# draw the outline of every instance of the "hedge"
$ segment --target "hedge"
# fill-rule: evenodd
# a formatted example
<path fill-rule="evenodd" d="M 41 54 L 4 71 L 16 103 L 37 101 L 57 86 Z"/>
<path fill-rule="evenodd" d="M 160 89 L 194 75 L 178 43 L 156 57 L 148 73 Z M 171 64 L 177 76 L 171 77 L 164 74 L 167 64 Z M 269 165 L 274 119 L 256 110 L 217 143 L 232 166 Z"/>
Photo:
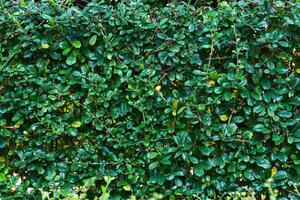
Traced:
<path fill-rule="evenodd" d="M 236 191 L 257 197 L 277 195 L 279 199 L 299 199 L 300 181 L 300 94 L 300 4 L 298 0 L 283 1 L 260 0 L 219 2 L 218 7 L 212 7 L 205 3 L 174 1 L 162 6 L 152 1 L 123 0 L 114 2 L 102 1 L 93 1 L 79 8 L 70 1 L 44 0 L 38 2 L 21 0 L 17 2 L 0 1 L 0 172 L 0 199 L 62 199 L 73 193 L 73 199 L 153 199 L 222 199 Z"/>

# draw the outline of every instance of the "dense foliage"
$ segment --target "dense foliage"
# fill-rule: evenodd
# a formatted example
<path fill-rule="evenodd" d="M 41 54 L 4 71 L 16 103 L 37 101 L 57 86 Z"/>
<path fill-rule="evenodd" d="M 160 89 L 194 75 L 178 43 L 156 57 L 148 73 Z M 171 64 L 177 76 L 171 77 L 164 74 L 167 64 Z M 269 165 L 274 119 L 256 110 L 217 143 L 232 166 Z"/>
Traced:
<path fill-rule="evenodd" d="M 38 2 L 24 1 L 0 1 L 0 188 L 0 198 L 25 199 L 56 197 L 62 198 L 71 193 L 88 195 L 81 198 L 120 199 L 147 199 L 151 197 L 169 199 L 222 198 L 234 191 L 243 191 L 257 195 L 268 194 L 265 182 L 269 183 L 271 188 L 278 190 L 278 197 L 297 199 L 300 180 L 300 116 L 299 112 L 300 68 L 300 3 L 295 0 L 284 1 L 259 0 L 232 2 L 220 2 L 217 8 L 209 6 L 177 1 L 163 6 L 156 6 L 155 1 L 92 2 L 82 7 L 73 6 L 71 1 L 46 0 Z"/>

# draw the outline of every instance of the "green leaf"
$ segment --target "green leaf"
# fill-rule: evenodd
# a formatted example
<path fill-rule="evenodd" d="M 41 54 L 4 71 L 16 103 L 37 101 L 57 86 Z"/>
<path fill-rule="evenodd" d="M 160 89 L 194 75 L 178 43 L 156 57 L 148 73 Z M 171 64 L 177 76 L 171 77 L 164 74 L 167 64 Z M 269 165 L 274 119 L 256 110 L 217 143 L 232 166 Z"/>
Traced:
<path fill-rule="evenodd" d="M 288 175 L 286 171 L 280 170 L 282 171 L 278 171 L 273 177 L 273 179 L 278 179 L 276 180 L 280 179 L 284 179 L 288 178 Z"/>
<path fill-rule="evenodd" d="M 258 124 L 254 126 L 253 130 L 257 132 L 270 133 L 271 131 L 271 130 L 267 128 L 262 124 Z"/>
<path fill-rule="evenodd" d="M 224 134 L 227 136 L 233 136 L 236 132 L 238 129 L 237 125 L 233 123 L 229 123 L 231 124 L 226 125 L 224 130 Z"/>
<path fill-rule="evenodd" d="M 0 182 L 3 181 L 7 180 L 6 179 L 5 174 L 2 172 L 0 172 Z"/>
<path fill-rule="evenodd" d="M 288 118 L 292 117 L 292 113 L 288 111 L 284 110 L 281 111 L 277 113 L 278 115 L 279 116 L 283 118 Z"/>
<path fill-rule="evenodd" d="M 6 145 L 6 141 L 2 138 L 0 138 L 0 149 L 5 147 Z"/>
<path fill-rule="evenodd" d="M 45 168 L 39 167 L 37 169 L 38 174 L 44 174 L 45 170 L 43 169 Z"/>
<path fill-rule="evenodd" d="M 75 40 L 71 41 L 72 46 L 76 48 L 80 48 L 81 46 L 81 42 L 78 40 Z"/>
<path fill-rule="evenodd" d="M 89 44 L 92 46 L 94 46 L 97 40 L 97 35 L 92 36 L 89 40 Z"/>
<path fill-rule="evenodd" d="M 193 74 L 198 75 L 205 75 L 205 73 L 199 70 L 193 70 Z"/>
<path fill-rule="evenodd" d="M 233 94 L 230 92 L 225 92 L 223 95 L 225 101 L 229 101 L 233 98 Z"/>
<path fill-rule="evenodd" d="M 200 177 L 204 175 L 204 171 L 200 165 L 198 165 L 194 168 L 194 172 L 196 176 Z"/>
<path fill-rule="evenodd" d="M 271 164 L 267 159 L 260 158 L 256 159 L 256 161 L 257 165 L 265 169 L 267 169 L 271 168 Z"/>
<path fill-rule="evenodd" d="M 74 71 L 73 74 L 74 76 L 78 77 L 82 77 L 82 73 L 78 71 Z"/>
<path fill-rule="evenodd" d="M 106 192 L 102 193 L 102 194 L 99 199 L 100 200 L 109 200 L 110 194 Z"/>
<path fill-rule="evenodd" d="M 154 162 L 150 164 L 149 167 L 150 170 L 157 168 L 159 164 L 158 162 Z"/>
<path fill-rule="evenodd" d="M 155 152 L 149 152 L 148 154 L 147 152 L 147 156 L 149 159 L 153 159 L 156 158 L 158 154 Z"/>
<path fill-rule="evenodd" d="M 283 47 L 288 47 L 289 45 L 289 43 L 285 41 L 279 41 L 278 44 Z"/>
<path fill-rule="evenodd" d="M 128 108 L 126 102 L 122 102 L 120 106 L 120 107 L 119 111 L 122 116 L 123 116 L 128 112 Z"/>
<path fill-rule="evenodd" d="M 68 65 L 72 65 L 76 63 L 76 56 L 74 55 L 70 55 L 69 57 L 68 55 L 66 62 Z"/>
<path fill-rule="evenodd" d="M 179 52 L 181 47 L 182 46 L 177 44 L 172 46 L 168 49 L 171 51 L 175 53 Z"/>
<path fill-rule="evenodd" d="M 197 158 L 192 156 L 192 157 L 189 158 L 192 163 L 194 164 L 198 164 L 198 159 Z"/>
<path fill-rule="evenodd" d="M 164 18 L 160 21 L 160 25 L 161 25 L 165 24 L 168 20 L 168 18 Z"/>
<path fill-rule="evenodd" d="M 198 54 L 194 54 L 191 59 L 191 63 L 194 64 L 201 65 L 202 63 L 201 58 L 200 60 L 200 55 Z"/>
<path fill-rule="evenodd" d="M 202 153 L 207 156 L 211 154 L 212 153 L 214 149 L 211 147 L 205 146 L 204 146 L 200 147 L 201 154 Z"/>

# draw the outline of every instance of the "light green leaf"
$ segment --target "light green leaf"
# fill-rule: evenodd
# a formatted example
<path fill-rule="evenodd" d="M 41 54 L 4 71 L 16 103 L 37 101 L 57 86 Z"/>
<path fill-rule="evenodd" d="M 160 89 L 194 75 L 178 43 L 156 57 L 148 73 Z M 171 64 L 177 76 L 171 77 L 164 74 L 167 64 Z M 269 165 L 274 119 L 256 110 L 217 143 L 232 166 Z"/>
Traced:
<path fill-rule="evenodd" d="M 89 40 L 89 44 L 92 46 L 94 46 L 97 40 L 97 35 L 92 36 Z"/>
<path fill-rule="evenodd" d="M 3 181 L 5 181 L 6 178 L 4 173 L 2 172 L 0 172 L 0 182 Z"/>
<path fill-rule="evenodd" d="M 75 55 L 70 55 L 70 57 L 69 55 L 66 61 L 66 62 L 68 65 L 72 65 L 76 63 L 76 59 L 77 60 Z"/>
<path fill-rule="evenodd" d="M 147 156 L 149 159 L 153 159 L 157 157 L 157 153 L 155 152 L 149 152 L 147 155 Z"/>
<path fill-rule="evenodd" d="M 76 121 L 72 122 L 71 126 L 75 128 L 79 128 L 81 126 L 81 122 L 79 121 Z"/>
<path fill-rule="evenodd" d="M 161 25 L 165 24 L 168 20 L 168 18 L 164 18 L 160 21 L 160 25 Z"/>
<path fill-rule="evenodd" d="M 123 188 L 125 191 L 130 191 L 131 189 L 130 185 L 124 185 Z"/>
<path fill-rule="evenodd" d="M 150 164 L 149 167 L 150 170 L 154 169 L 158 167 L 158 162 L 154 162 Z"/>
<path fill-rule="evenodd" d="M 81 42 L 78 40 L 73 40 L 71 43 L 73 47 L 78 48 L 82 47 L 81 46 Z"/>
<path fill-rule="evenodd" d="M 103 192 L 99 199 L 100 200 L 109 200 L 110 194 L 106 192 L 104 194 Z"/>

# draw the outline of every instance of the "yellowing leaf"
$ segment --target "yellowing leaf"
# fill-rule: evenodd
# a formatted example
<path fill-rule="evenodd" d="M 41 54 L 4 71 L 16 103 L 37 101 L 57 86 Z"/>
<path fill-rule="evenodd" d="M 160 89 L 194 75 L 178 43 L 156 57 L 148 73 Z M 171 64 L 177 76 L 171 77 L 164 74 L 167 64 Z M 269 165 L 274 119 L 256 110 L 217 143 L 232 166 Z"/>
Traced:
<path fill-rule="evenodd" d="M 49 45 L 47 44 L 43 44 L 40 46 L 44 49 L 48 49 L 49 47 Z"/>
<path fill-rule="evenodd" d="M 81 126 L 81 122 L 79 121 L 75 121 L 70 125 L 75 128 L 79 128 Z"/>
<path fill-rule="evenodd" d="M 160 91 L 161 90 L 161 86 L 159 85 L 155 87 L 156 92 L 157 91 Z"/>
<path fill-rule="evenodd" d="M 174 100 L 172 103 L 172 105 L 173 109 L 177 109 L 178 105 L 178 100 Z"/>
<path fill-rule="evenodd" d="M 135 195 L 131 195 L 129 198 L 129 200 L 136 200 L 136 196 Z"/>
<path fill-rule="evenodd" d="M 211 80 L 209 80 L 208 83 L 211 87 L 214 87 L 216 85 L 215 81 Z"/>
<path fill-rule="evenodd" d="M 276 167 L 274 165 L 271 170 L 271 176 L 274 176 L 277 172 L 278 171 Z"/>
<path fill-rule="evenodd" d="M 248 133 L 248 138 L 251 139 L 252 139 L 253 135 L 253 133 L 251 132 Z"/>
<path fill-rule="evenodd" d="M 126 191 L 130 191 L 131 188 L 130 185 L 126 185 L 122 187 L 124 188 L 123 189 Z"/>
<path fill-rule="evenodd" d="M 234 89 L 236 90 L 234 90 L 232 96 L 233 94 L 233 98 L 236 98 L 238 95 L 238 90 Z"/>
<path fill-rule="evenodd" d="M 172 111 L 172 115 L 175 116 L 177 115 L 177 112 L 176 111 Z"/>
<path fill-rule="evenodd" d="M 298 68 L 294 71 L 296 71 L 296 73 L 300 74 L 300 68 Z"/>
<path fill-rule="evenodd" d="M 227 121 L 228 120 L 228 116 L 226 115 L 221 115 L 220 117 L 221 121 Z"/>
<path fill-rule="evenodd" d="M 111 60 L 113 55 L 109 53 L 107 56 L 108 59 Z"/>
<path fill-rule="evenodd" d="M 72 110 L 74 108 L 74 104 L 72 103 L 71 103 L 67 106 L 69 110 Z"/>
<path fill-rule="evenodd" d="M 20 127 L 20 124 L 16 123 L 14 126 L 15 129 L 16 127 L 16 129 Z"/>

